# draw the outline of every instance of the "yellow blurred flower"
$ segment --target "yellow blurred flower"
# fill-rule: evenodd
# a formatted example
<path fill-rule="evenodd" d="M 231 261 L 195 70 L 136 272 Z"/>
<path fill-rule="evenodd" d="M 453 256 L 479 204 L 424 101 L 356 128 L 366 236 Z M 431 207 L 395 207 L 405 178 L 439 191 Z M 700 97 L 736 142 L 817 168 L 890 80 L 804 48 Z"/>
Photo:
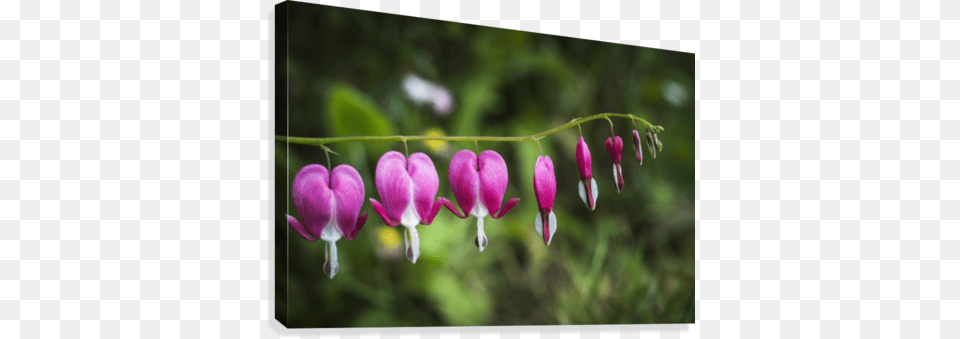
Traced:
<path fill-rule="evenodd" d="M 377 249 L 377 253 L 383 257 L 394 258 L 399 258 L 401 251 L 401 239 L 396 229 L 389 227 L 378 227 L 376 233 Z"/>
<path fill-rule="evenodd" d="M 434 153 L 439 154 L 446 154 L 449 147 L 449 143 L 445 141 L 439 141 L 433 140 L 431 141 L 426 141 L 425 143 L 428 148 Z M 430 128 L 423 133 L 423 135 L 435 137 L 440 136 L 446 136 L 442 129 L 436 128 Z"/>

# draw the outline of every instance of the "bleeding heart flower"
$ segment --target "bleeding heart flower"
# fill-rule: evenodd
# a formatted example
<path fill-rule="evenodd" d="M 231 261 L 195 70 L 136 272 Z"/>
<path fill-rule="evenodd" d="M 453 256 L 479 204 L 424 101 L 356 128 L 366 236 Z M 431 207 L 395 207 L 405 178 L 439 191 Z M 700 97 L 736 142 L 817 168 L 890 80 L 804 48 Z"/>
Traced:
<path fill-rule="evenodd" d="M 350 240 L 354 239 L 359 231 L 364 225 L 368 214 L 359 214 L 364 198 L 364 184 L 358 172 L 350 165 L 341 165 L 334 168 L 331 175 L 325 167 L 314 163 L 301 169 L 295 176 L 292 188 L 293 203 L 303 221 L 303 225 L 293 216 L 287 215 L 288 224 L 306 240 L 312 242 L 319 238 L 326 242 L 326 257 L 323 267 L 323 272 L 332 279 L 339 270 L 336 242 L 343 236 Z"/>
<path fill-rule="evenodd" d="M 553 205 L 556 192 L 556 179 L 552 159 L 548 156 L 539 156 L 536 161 L 535 170 L 533 179 L 534 183 L 534 192 L 537 200 L 539 211 L 535 219 L 535 226 L 537 231 L 543 238 L 546 245 L 550 244 L 557 229 L 557 224 L 556 217 L 553 211 Z"/>
<path fill-rule="evenodd" d="M 642 165 L 643 160 L 642 153 L 641 140 L 638 132 L 635 128 L 633 131 L 633 143 L 635 148 L 636 156 L 637 161 L 639 165 Z"/>
<path fill-rule="evenodd" d="M 477 217 L 477 237 L 475 242 L 481 252 L 489 243 L 484 231 L 484 218 L 488 215 L 496 219 L 500 218 L 515 206 L 520 198 L 510 199 L 501 209 L 501 204 L 508 182 L 508 173 L 506 164 L 502 157 L 496 152 L 491 150 L 483 151 L 478 158 L 474 152 L 467 150 L 461 150 L 455 154 L 451 161 L 449 171 L 449 178 L 453 192 L 459 206 L 463 210 L 462 214 L 449 200 L 443 198 L 439 199 L 444 206 L 460 218 L 464 219 L 471 215 Z"/>
<path fill-rule="evenodd" d="M 621 155 L 623 147 L 622 139 L 618 136 L 614 136 L 613 138 L 607 138 L 605 144 L 608 153 L 613 163 L 613 173 L 618 193 L 622 192 L 624 185 L 624 180 L 621 169 Z"/>
<path fill-rule="evenodd" d="M 439 187 L 438 175 L 431 159 L 425 153 L 414 153 L 407 159 L 402 153 L 391 151 L 384 154 L 378 162 L 375 175 L 376 186 L 383 204 L 372 198 L 370 200 L 371 204 L 387 225 L 394 227 L 399 224 L 405 227 L 405 249 L 406 257 L 415 264 L 420 253 L 419 248 L 419 238 L 416 226 L 420 224 L 430 226 L 442 203 L 434 200 Z"/>
<path fill-rule="evenodd" d="M 579 139 L 576 149 L 576 157 L 580 175 L 579 190 L 580 196 L 590 210 L 594 210 L 598 193 L 596 181 L 592 176 L 591 163 L 591 157 L 590 152 L 582 136 Z"/>

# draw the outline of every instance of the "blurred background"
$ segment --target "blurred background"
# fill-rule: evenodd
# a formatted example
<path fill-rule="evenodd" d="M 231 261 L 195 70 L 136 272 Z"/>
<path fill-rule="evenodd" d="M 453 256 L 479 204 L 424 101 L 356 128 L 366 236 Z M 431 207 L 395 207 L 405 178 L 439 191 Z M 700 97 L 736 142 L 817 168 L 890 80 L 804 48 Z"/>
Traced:
<path fill-rule="evenodd" d="M 289 116 L 277 116 L 277 126 L 288 125 L 289 136 L 310 137 L 376 135 L 520 136 L 533 134 L 591 114 L 611 112 L 634 114 L 666 129 L 658 135 L 664 147 L 655 160 L 645 148 L 642 167 L 635 160 L 629 119 L 613 118 L 616 133 L 625 141 L 622 166 L 625 183 L 624 192 L 617 194 L 604 140 L 611 135 L 609 122 L 601 119 L 581 125 L 592 155 L 593 172 L 599 188 L 596 211 L 589 211 L 577 193 L 578 172 L 574 152 L 579 132 L 574 127 L 541 139 L 544 152 L 554 160 L 558 185 L 555 206 L 558 232 L 548 248 L 534 228 L 537 206 L 532 187 L 533 168 L 540 151 L 535 143 L 479 143 L 480 148 L 498 151 L 508 164 L 510 181 L 504 200 L 520 196 L 521 202 L 502 219 L 485 219 L 489 246 L 481 253 L 474 244 L 476 218 L 458 219 L 444 209 L 430 226 L 419 226 L 422 254 L 415 266 L 403 256 L 402 227 L 388 228 L 367 202 L 362 209 L 370 218 L 355 240 L 338 242 L 341 270 L 332 281 L 323 274 L 324 246 L 321 240 L 311 244 L 289 229 L 283 214 L 299 216 L 289 201 L 289 189 L 296 171 L 310 163 L 327 164 L 322 148 L 276 142 L 276 231 L 286 239 L 287 272 L 284 291 L 278 291 L 277 306 L 288 311 L 288 327 L 363 327 L 674 323 L 694 322 L 695 303 L 694 216 L 694 58 L 692 54 L 316 5 L 290 3 L 288 41 L 276 41 L 279 48 L 287 47 L 289 93 L 277 93 L 277 100 L 288 99 Z M 349 164 L 358 170 L 365 181 L 366 198 L 379 198 L 374 183 L 374 170 L 379 157 L 388 150 L 404 151 L 400 142 L 330 144 L 332 165 Z M 447 175 L 450 157 L 459 149 L 474 149 L 473 143 L 445 142 L 409 142 L 410 153 L 423 151 L 433 159 L 440 177 L 440 196 L 454 200 Z"/>

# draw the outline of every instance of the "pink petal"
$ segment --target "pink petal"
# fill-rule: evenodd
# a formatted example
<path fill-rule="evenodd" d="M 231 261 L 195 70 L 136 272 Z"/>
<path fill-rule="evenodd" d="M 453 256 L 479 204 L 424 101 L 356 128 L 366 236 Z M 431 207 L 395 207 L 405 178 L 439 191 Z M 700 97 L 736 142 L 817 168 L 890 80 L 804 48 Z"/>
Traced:
<path fill-rule="evenodd" d="M 316 241 L 319 238 L 315 236 L 306 231 L 296 218 L 290 215 L 286 215 L 287 220 L 289 225 L 299 234 L 305 239 L 310 242 Z"/>
<path fill-rule="evenodd" d="M 624 180 L 623 178 L 621 164 L 619 163 L 614 163 L 613 166 L 613 171 L 618 194 L 619 193 L 622 192 L 624 185 Z"/>
<path fill-rule="evenodd" d="M 368 215 L 367 213 L 363 213 L 358 216 L 356 223 L 351 233 L 345 233 L 344 236 L 349 240 L 354 240 L 358 233 L 364 226 L 367 219 Z"/>
<path fill-rule="evenodd" d="M 513 198 L 503 205 L 503 208 L 500 209 L 499 213 L 495 214 L 491 214 L 491 215 L 494 219 L 498 219 L 502 217 L 512 209 L 516 206 L 520 199 L 521 198 Z"/>
<path fill-rule="evenodd" d="M 415 153 L 409 156 L 407 163 L 407 170 L 412 181 L 414 189 L 414 206 L 422 222 L 432 211 L 434 206 L 434 202 L 439 186 L 439 180 L 437 172 L 431 159 L 425 153 Z"/>
<path fill-rule="evenodd" d="M 583 179 L 592 178 L 591 163 L 591 157 L 589 149 L 582 136 L 581 136 L 578 141 L 576 149 L 576 157 L 577 163 L 580 173 L 580 178 Z"/>
<path fill-rule="evenodd" d="M 585 179 L 578 182 L 578 186 L 581 199 L 584 201 L 587 206 L 591 211 L 595 209 L 595 205 L 597 197 L 597 189 L 596 180 L 592 178 L 588 178 L 590 179 Z"/>
<path fill-rule="evenodd" d="M 421 221 L 421 225 L 430 225 L 435 217 L 438 213 L 443 203 L 439 198 L 435 202 L 430 211 Z M 444 200 L 446 199 L 440 198 Z M 452 203 L 451 204 L 452 207 Z"/>
<path fill-rule="evenodd" d="M 535 166 L 534 179 L 534 191 L 540 211 L 551 211 L 553 207 L 557 187 L 555 174 L 552 159 L 548 156 L 538 156 Z"/>
<path fill-rule="evenodd" d="M 329 222 L 332 216 L 333 193 L 329 187 L 329 172 L 325 167 L 315 164 L 304 166 L 295 176 L 291 191 L 294 205 L 303 221 L 303 230 L 315 237 L 320 237 L 324 228 Z"/>
<path fill-rule="evenodd" d="M 479 177 L 476 154 L 468 150 L 461 150 L 455 154 L 451 161 L 448 175 L 452 190 L 460 208 L 462 209 L 465 215 L 469 215 L 474 206 L 477 202 L 477 193 L 479 189 Z"/>
<path fill-rule="evenodd" d="M 605 146 L 610 157 L 612 162 L 617 164 L 621 163 L 621 157 L 623 146 L 622 140 L 618 135 L 613 138 L 607 138 L 606 141 Z"/>
<path fill-rule="evenodd" d="M 379 160 L 375 172 L 375 181 L 380 198 L 386 213 L 390 220 L 400 220 L 404 212 L 410 203 L 412 186 L 412 182 L 407 171 L 406 163 L 406 159 L 404 155 L 395 151 L 386 152 Z"/>
<path fill-rule="evenodd" d="M 394 227 L 400 224 L 400 220 L 393 220 L 386 214 L 386 210 L 384 208 L 379 202 L 372 198 L 369 199 L 372 206 L 375 211 L 383 220 L 388 226 Z"/>
<path fill-rule="evenodd" d="M 362 207 L 364 199 L 364 184 L 358 172 L 352 167 L 348 165 L 339 165 L 332 172 L 330 182 L 335 199 L 336 217 L 336 223 L 342 234 L 347 235 L 353 234 L 355 236 L 358 230 L 357 225 L 358 215 Z"/>
<path fill-rule="evenodd" d="M 479 160 L 479 168 L 480 196 L 483 203 L 491 215 L 494 215 L 500 208 L 503 197 L 505 193 L 508 182 L 508 173 L 506 164 L 503 158 L 497 152 L 490 150 L 481 152 Z"/>
<path fill-rule="evenodd" d="M 545 244 L 549 245 L 555 236 L 557 228 L 557 223 L 555 213 L 552 211 L 542 211 L 535 216 L 535 228 L 538 233 L 542 235 Z"/>
<path fill-rule="evenodd" d="M 633 142 L 635 149 L 637 162 L 641 165 L 643 160 L 641 148 L 641 140 L 639 134 L 637 130 L 633 130 Z"/>
<path fill-rule="evenodd" d="M 440 197 L 442 198 L 438 198 L 437 202 L 461 219 L 465 219 L 469 216 L 468 212 L 466 213 L 461 213 L 453 203 L 447 199 Z"/>

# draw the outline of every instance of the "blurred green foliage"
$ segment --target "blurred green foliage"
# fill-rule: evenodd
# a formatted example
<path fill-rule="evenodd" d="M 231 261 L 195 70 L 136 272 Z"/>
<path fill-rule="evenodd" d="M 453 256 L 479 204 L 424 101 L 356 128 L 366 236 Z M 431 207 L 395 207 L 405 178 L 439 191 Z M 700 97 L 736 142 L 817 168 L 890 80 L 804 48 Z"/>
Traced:
<path fill-rule="evenodd" d="M 583 116 L 606 112 L 632 113 L 666 129 L 658 136 L 665 146 L 655 160 L 645 151 L 642 167 L 634 159 L 630 121 L 614 118 L 616 133 L 624 139 L 623 170 L 626 185 L 622 193 L 616 193 L 609 158 L 603 145 L 611 130 L 605 119 L 583 124 L 583 135 L 590 148 L 599 192 L 596 211 L 588 211 L 577 192 L 578 175 L 574 153 L 578 129 L 568 129 L 541 140 L 544 152 L 554 160 L 558 185 L 555 207 L 559 229 L 550 247 L 545 246 L 533 226 L 537 209 L 532 186 L 533 166 L 540 151 L 535 143 L 480 143 L 480 148 L 497 150 L 507 161 L 511 180 L 504 200 L 520 196 L 520 204 L 503 218 L 485 220 L 490 246 L 482 253 L 474 246 L 476 218 L 461 220 L 443 209 L 431 226 L 419 226 L 422 256 L 414 266 L 394 249 L 403 246 L 399 229 L 387 227 L 367 203 L 362 210 L 371 216 L 355 240 L 339 242 L 341 270 L 333 280 L 322 275 L 323 243 L 307 243 L 288 227 L 283 214 L 298 216 L 287 196 L 277 196 L 276 228 L 288 237 L 289 267 L 286 304 L 290 327 L 347 327 L 674 323 L 694 322 L 695 238 L 694 58 L 692 54 L 300 3 L 289 14 L 289 93 L 276 93 L 279 101 L 286 95 L 289 103 L 289 136 L 318 137 L 354 135 L 425 134 L 511 136 L 533 134 Z M 348 164 L 359 170 L 366 186 L 366 198 L 379 198 L 373 181 L 377 158 L 386 150 L 403 150 L 402 142 L 330 144 L 333 166 Z M 417 105 L 405 95 L 402 79 L 410 73 L 447 88 L 455 99 L 449 116 L 438 115 L 430 105 Z M 290 185 L 297 170 L 310 163 L 327 164 L 321 148 L 276 142 L 276 178 Z M 440 196 L 454 199 L 446 176 L 450 157 L 457 149 L 474 149 L 473 143 L 409 143 L 410 152 L 425 152 L 433 159 L 441 179 Z"/>

